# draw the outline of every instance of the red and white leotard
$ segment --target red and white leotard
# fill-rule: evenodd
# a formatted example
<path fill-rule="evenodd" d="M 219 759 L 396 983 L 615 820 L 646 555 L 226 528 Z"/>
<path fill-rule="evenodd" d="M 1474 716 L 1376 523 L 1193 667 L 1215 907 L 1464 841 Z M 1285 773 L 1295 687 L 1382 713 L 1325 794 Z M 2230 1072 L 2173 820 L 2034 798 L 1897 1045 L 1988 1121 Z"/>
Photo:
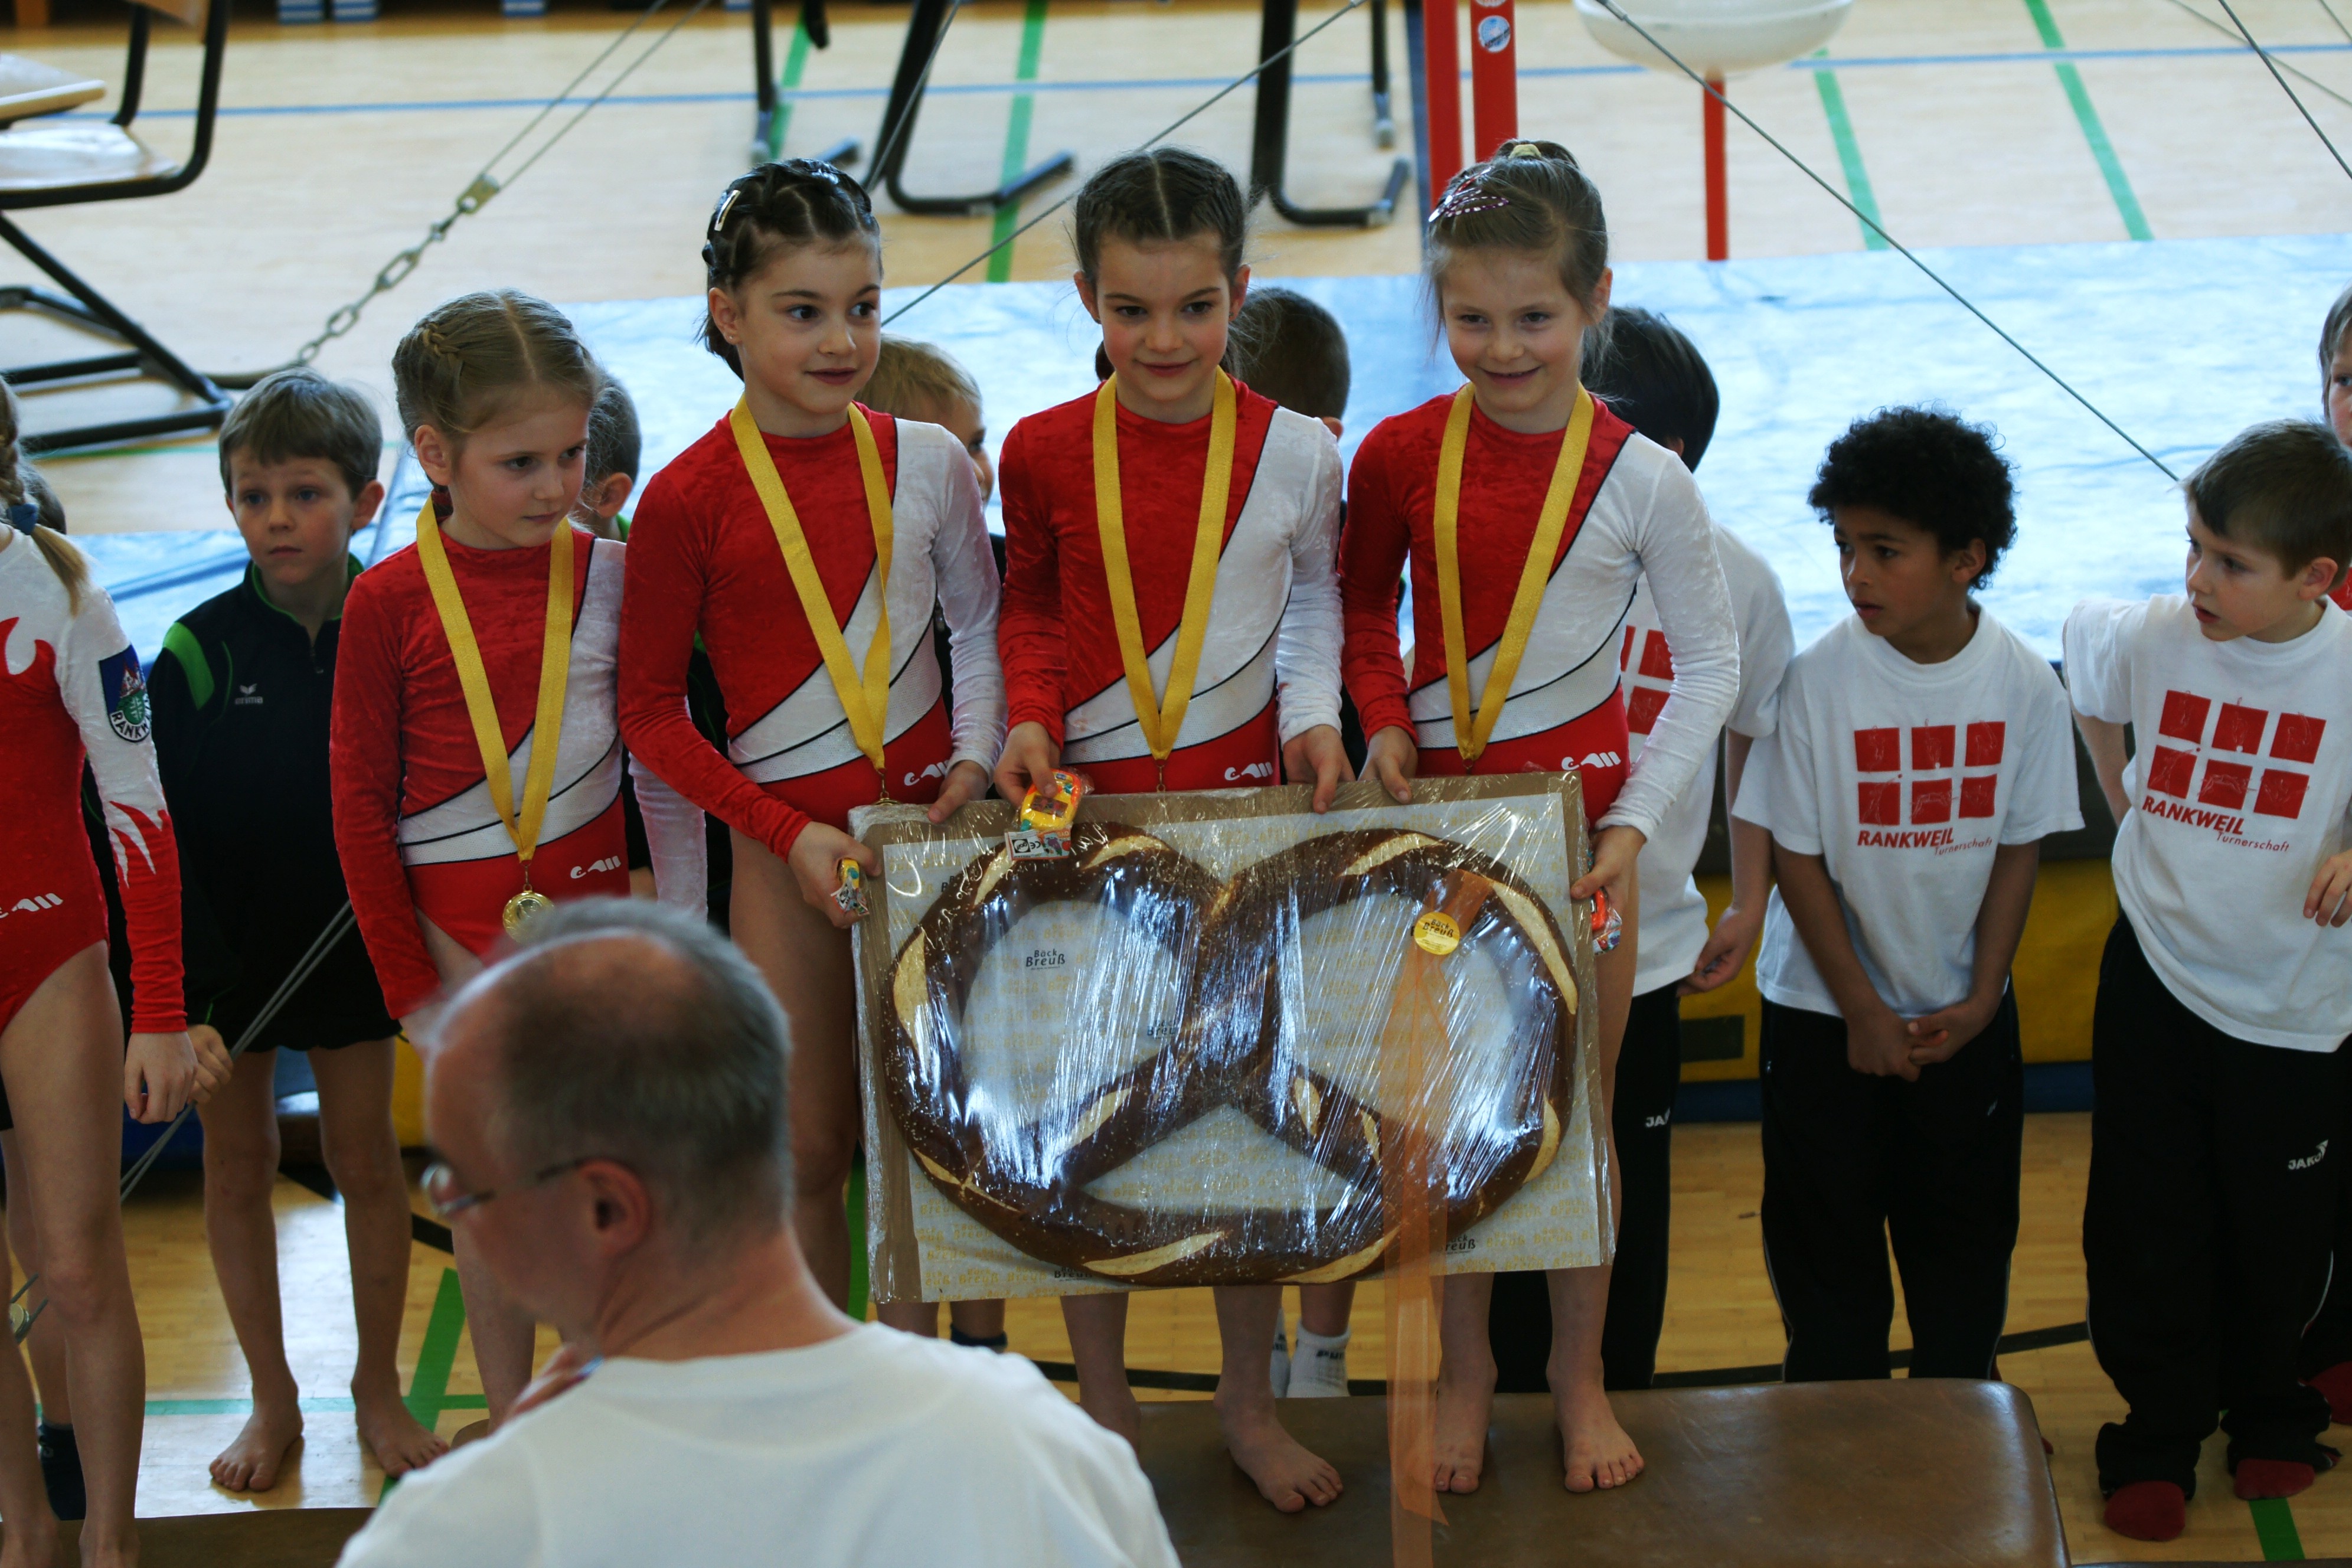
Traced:
<path fill-rule="evenodd" d="M 1596 826 L 1632 826 L 1650 836 L 1704 762 L 1737 697 L 1738 667 L 1735 625 L 1701 495 L 1680 460 L 1597 405 L 1584 466 L 1531 635 L 1478 772 L 1577 771 L 1588 816 Z M 1423 773 L 1460 774 L 1434 565 L 1433 517 L 1436 470 L 1452 398 L 1447 395 L 1381 423 L 1362 442 L 1350 472 L 1349 521 L 1341 550 L 1348 679 L 1368 736 L 1392 725 L 1415 733 Z M 1524 435 L 1500 427 L 1474 405 L 1463 467 L 1457 532 L 1463 623 L 1473 707 L 1483 695 L 1561 445 L 1560 432 Z M 1633 768 L 1617 658 L 1622 626 L 1644 573 L 1675 654 L 1672 689 Z M 1415 667 L 1408 685 L 1397 638 L 1398 580 L 1409 556 L 1414 609 Z"/>
<path fill-rule="evenodd" d="M 1194 688 L 1164 774 L 1170 790 L 1235 787 L 1279 783 L 1280 745 L 1314 726 L 1338 724 L 1339 603 L 1333 566 L 1342 474 L 1334 441 L 1324 426 L 1238 386 L 1234 458 L 1225 533 Z M 1008 565 L 1000 632 L 1011 723 L 1036 721 L 1060 744 L 1062 762 L 1086 770 L 1103 792 L 1151 792 L 1160 779 L 1126 682 L 1096 515 L 1092 437 L 1095 394 L 1024 418 L 1009 435 L 999 460 Z M 1126 543 L 1147 663 L 1163 697 L 1178 639 L 1207 458 L 1212 417 L 1175 426 L 1119 410 L 1117 417 Z"/>
<path fill-rule="evenodd" d="M 87 756 L 104 805 L 132 952 L 133 1033 L 165 1033 L 184 1028 L 178 860 L 153 750 L 142 670 L 105 593 L 92 584 L 80 588 L 77 605 L 30 538 L 0 525 L 0 1031 L 28 997 L 68 957 L 108 937 L 107 906 L 81 816 L 81 772 Z"/>
<path fill-rule="evenodd" d="M 402 1017 L 427 1000 L 443 983 L 416 923 L 421 914 L 477 955 L 488 955 L 503 938 L 502 910 L 525 881 L 514 845 L 494 806 L 446 636 L 413 544 L 364 573 L 352 584 L 342 616 L 330 745 L 336 842 L 359 924 L 391 1013 Z M 575 609 L 557 763 L 530 881 L 553 900 L 630 892 L 620 782 L 625 760 L 617 725 L 615 672 L 625 547 L 574 530 Z M 485 552 L 443 535 L 445 547 L 478 644 L 509 754 L 516 808 L 520 811 L 532 744 L 548 592 L 550 545 Z M 640 798 L 657 797 L 646 815 L 664 902 L 696 903 L 691 877 L 664 873 L 699 863 L 700 824 L 669 806 L 660 783 L 635 770 Z"/>
<path fill-rule="evenodd" d="M 723 419 L 651 480 L 632 521 L 627 604 L 623 626 L 622 721 L 632 750 L 684 795 L 782 857 L 812 818 L 845 829 L 849 809 L 878 799 L 883 782 L 857 745 L 729 421 Z M 892 670 L 883 745 L 889 797 L 928 803 L 956 762 L 992 768 L 1003 734 L 1003 686 L 994 651 L 998 584 L 969 453 L 946 430 L 867 412 L 892 500 L 892 570 L 887 586 Z M 876 554 L 854 434 L 847 426 L 815 438 L 766 437 L 854 663 L 862 668 L 880 614 Z M 722 692 L 730 731 L 723 758 L 693 726 L 686 706 L 686 670 L 698 630 Z M 935 602 L 949 619 L 955 704 L 948 713 L 931 632 Z"/>

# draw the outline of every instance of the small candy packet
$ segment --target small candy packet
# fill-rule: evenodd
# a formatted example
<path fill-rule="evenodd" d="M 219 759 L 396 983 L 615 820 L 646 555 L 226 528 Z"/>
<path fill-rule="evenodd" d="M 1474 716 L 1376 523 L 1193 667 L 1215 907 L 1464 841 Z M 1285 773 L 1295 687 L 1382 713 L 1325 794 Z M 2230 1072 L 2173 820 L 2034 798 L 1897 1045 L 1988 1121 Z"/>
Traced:
<path fill-rule="evenodd" d="M 1005 837 L 1010 856 L 1015 860 L 1045 860 L 1068 858 L 1072 853 L 1070 834 L 1085 788 L 1076 775 L 1056 770 L 1045 783 L 1032 786 L 1024 797 L 1014 826 Z"/>
<path fill-rule="evenodd" d="M 869 904 L 866 890 L 866 875 L 860 864 L 854 858 L 845 858 L 840 860 L 838 868 L 839 885 L 833 894 L 835 900 L 844 911 L 855 918 L 862 918 L 869 913 Z"/>

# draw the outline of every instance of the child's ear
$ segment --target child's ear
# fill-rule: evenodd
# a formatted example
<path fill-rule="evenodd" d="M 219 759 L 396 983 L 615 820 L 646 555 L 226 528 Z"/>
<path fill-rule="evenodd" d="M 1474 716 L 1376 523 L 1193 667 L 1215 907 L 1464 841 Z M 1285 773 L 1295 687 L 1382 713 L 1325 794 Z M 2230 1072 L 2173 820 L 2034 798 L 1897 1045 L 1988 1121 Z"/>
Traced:
<path fill-rule="evenodd" d="M 372 480 L 354 496 L 352 515 L 352 531 L 353 534 L 372 521 L 385 498 L 385 488 L 381 481 Z"/>
<path fill-rule="evenodd" d="M 2313 602 L 2326 597 L 2334 587 L 2340 570 L 2340 563 L 2331 558 L 2320 557 L 2309 563 L 2296 576 L 2296 592 L 2299 601 Z"/>

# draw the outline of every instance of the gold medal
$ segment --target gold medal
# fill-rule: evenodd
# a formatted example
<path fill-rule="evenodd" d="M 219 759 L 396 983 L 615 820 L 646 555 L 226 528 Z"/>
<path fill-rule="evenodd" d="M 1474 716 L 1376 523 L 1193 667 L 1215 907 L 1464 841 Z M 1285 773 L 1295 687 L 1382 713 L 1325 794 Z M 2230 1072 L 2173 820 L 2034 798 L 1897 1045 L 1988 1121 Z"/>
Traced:
<path fill-rule="evenodd" d="M 1413 926 L 1413 941 L 1423 951 L 1439 957 L 1449 955 L 1460 946 L 1461 931 L 1454 920 L 1442 910 L 1431 910 L 1420 916 Z"/>
<path fill-rule="evenodd" d="M 510 938 L 520 938 L 527 927 L 541 915 L 553 907 L 553 901 L 545 895 L 527 887 L 509 900 L 503 910 L 502 921 L 504 929 Z"/>
<path fill-rule="evenodd" d="M 1470 705 L 1467 649 L 1463 618 L 1457 540 L 1458 501 L 1473 401 L 1472 388 L 1465 384 L 1455 395 L 1442 444 L 1433 500 L 1433 533 L 1444 645 L 1456 746 L 1466 772 L 1474 772 L 1504 707 L 1533 627 L 1584 464 L 1594 416 L 1594 400 L 1580 386 L 1503 631 L 1475 717 Z"/>
<path fill-rule="evenodd" d="M 1236 399 L 1233 381 L 1219 369 L 1213 395 L 1210 434 L 1196 531 L 1176 647 L 1163 700 L 1154 693 L 1142 637 L 1126 543 L 1117 437 L 1116 375 L 1104 382 L 1097 395 L 1092 431 L 1093 466 L 1099 538 L 1123 668 L 1139 725 L 1156 762 L 1158 788 L 1165 790 L 1165 764 L 1177 742 L 1196 678 L 1213 600 L 1234 463 Z"/>

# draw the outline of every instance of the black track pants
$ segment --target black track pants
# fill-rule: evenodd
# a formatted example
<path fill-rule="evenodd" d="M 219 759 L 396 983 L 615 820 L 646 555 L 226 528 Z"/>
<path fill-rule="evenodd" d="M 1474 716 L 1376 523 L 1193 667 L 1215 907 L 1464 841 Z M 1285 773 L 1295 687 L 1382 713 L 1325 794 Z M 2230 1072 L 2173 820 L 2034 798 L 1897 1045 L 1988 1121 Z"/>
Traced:
<path fill-rule="evenodd" d="M 2188 1011 L 2151 969 L 2128 922 L 2118 920 L 2103 955 L 2093 1032 L 2095 1104 L 2084 1237 L 2091 1335 L 2100 1363 L 2130 1408 L 2126 1420 L 2103 1427 L 2096 1450 L 2103 1490 L 2143 1480 L 2169 1480 L 2192 1492 L 2200 1447 L 2219 1423 L 2231 1434 L 2231 1458 L 2318 1461 L 2317 1437 L 2330 1423 L 2325 1399 L 2297 1380 L 2297 1355 L 2305 1317 L 2325 1271 L 2338 1184 L 2345 1055 L 2270 1047 L 2232 1037 Z"/>
<path fill-rule="evenodd" d="M 1764 1002 L 1760 1046 L 1764 1190 L 1761 1216 L 1766 1258 L 1789 1337 L 1782 1374 L 1790 1382 L 1888 1377 L 1894 1288 L 1886 1258 L 1891 1239 L 1914 1342 L 1911 1376 L 1993 1377 L 2017 1229 L 2022 1126 L 2022 1077 L 2015 997 L 2008 994 L 1983 1032 L 1947 1061 L 1924 1067 L 1916 1082 L 1861 1073 L 1849 1066 L 1843 1019 Z"/>

